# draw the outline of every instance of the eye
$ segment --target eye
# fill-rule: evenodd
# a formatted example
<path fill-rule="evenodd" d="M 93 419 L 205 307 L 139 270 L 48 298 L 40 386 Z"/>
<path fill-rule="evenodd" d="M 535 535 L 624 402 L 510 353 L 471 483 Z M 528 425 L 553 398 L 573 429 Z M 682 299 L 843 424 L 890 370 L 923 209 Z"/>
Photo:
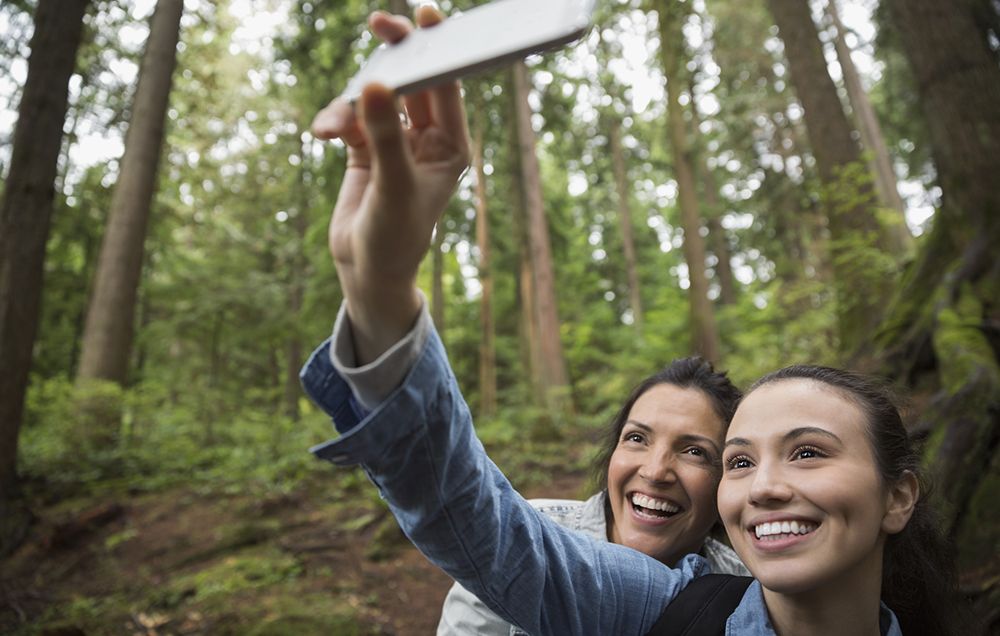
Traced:
<path fill-rule="evenodd" d="M 622 438 L 622 442 L 644 443 L 645 439 L 641 433 L 633 431 L 628 431 L 623 434 Z"/>
<path fill-rule="evenodd" d="M 727 471 L 750 468 L 752 465 L 750 458 L 745 455 L 736 455 L 726 460 L 725 467 Z"/>
<path fill-rule="evenodd" d="M 795 449 L 790 458 L 794 460 L 811 459 L 826 457 L 827 455 L 814 446 L 800 446 Z"/>

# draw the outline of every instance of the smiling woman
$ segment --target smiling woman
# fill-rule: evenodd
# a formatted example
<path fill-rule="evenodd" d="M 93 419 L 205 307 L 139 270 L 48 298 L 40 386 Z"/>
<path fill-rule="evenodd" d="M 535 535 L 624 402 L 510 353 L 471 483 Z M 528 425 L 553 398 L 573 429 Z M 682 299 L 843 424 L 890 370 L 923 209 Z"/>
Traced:
<path fill-rule="evenodd" d="M 871 378 L 832 368 L 802 365 L 786 368 L 759 379 L 743 401 L 731 425 L 723 457 L 724 473 L 718 496 L 720 514 L 735 548 L 762 585 L 775 626 L 794 620 L 787 615 L 787 595 L 810 597 L 856 609 L 866 599 L 881 599 L 895 610 L 905 633 L 956 634 L 963 619 L 957 610 L 952 560 L 927 502 L 927 489 L 920 476 L 920 457 L 907 433 L 889 389 Z M 864 614 L 851 611 L 847 617 Z"/>
<path fill-rule="evenodd" d="M 680 358 L 638 384 L 610 423 L 602 449 L 594 463 L 601 491 L 584 502 L 568 500 L 532 500 L 533 507 L 563 526 L 603 541 L 607 540 L 638 550 L 671 567 L 689 553 L 704 555 L 711 572 L 744 576 L 749 573 L 729 547 L 707 535 L 718 520 L 716 490 L 721 472 L 720 459 L 725 432 L 741 394 L 724 373 L 716 371 L 710 363 L 698 357 Z M 468 634 L 505 636 L 525 633 L 497 615 L 463 586 L 455 583 L 446 598 L 438 628 L 438 636 Z"/>

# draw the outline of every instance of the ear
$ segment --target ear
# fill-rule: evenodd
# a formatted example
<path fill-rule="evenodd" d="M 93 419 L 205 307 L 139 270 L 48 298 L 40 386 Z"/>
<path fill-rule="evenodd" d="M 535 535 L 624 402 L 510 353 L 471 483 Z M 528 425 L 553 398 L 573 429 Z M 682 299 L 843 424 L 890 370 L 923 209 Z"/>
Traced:
<path fill-rule="evenodd" d="M 882 530 L 889 534 L 895 534 L 901 532 L 907 524 L 920 497 L 920 488 L 916 476 L 910 471 L 905 471 L 901 478 L 889 487 L 886 497 L 886 512 L 882 522 Z"/>

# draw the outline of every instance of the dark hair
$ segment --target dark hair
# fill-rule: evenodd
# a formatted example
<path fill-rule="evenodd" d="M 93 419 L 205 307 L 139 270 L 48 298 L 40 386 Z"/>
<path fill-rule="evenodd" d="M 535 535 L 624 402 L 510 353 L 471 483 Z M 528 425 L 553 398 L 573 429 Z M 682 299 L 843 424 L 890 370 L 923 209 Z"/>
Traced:
<path fill-rule="evenodd" d="M 713 409 L 724 425 L 724 429 L 728 427 L 742 394 L 740 390 L 730 381 L 725 372 L 716 371 L 710 362 L 700 357 L 687 357 L 673 360 L 669 365 L 640 382 L 632 391 L 628 398 L 611 421 L 606 431 L 599 452 L 594 461 L 595 482 L 600 490 L 607 489 L 608 467 L 630 412 L 636 401 L 649 390 L 661 384 L 668 384 L 681 388 L 691 388 L 701 391 L 709 400 Z"/>
<path fill-rule="evenodd" d="M 790 379 L 807 379 L 827 385 L 860 408 L 867 420 L 867 430 L 878 473 L 885 484 L 893 484 L 909 472 L 916 477 L 920 486 L 920 496 L 909 522 L 901 532 L 888 536 L 883 557 L 881 598 L 895 613 L 905 635 L 941 635 L 965 633 L 961 626 L 968 621 L 960 611 L 951 550 L 940 529 L 936 514 L 929 504 L 928 485 L 922 474 L 919 453 L 903 423 L 895 394 L 886 382 L 869 376 L 822 366 L 798 365 L 787 367 L 762 377 L 748 390 L 747 395 L 764 385 Z"/>

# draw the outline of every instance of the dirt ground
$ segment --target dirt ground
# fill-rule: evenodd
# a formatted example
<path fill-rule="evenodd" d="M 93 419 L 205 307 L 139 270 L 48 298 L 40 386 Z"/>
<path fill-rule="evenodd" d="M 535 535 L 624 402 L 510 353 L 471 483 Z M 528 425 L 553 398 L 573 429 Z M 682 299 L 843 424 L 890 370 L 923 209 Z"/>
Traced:
<path fill-rule="evenodd" d="M 315 485 L 291 494 L 260 499 L 239 495 L 200 494 L 184 490 L 130 497 L 116 497 L 36 510 L 40 518 L 29 541 L 0 567 L 0 633 L 62 635 L 97 634 L 434 634 L 450 579 L 410 546 L 385 510 L 373 501 L 370 486 L 350 488 L 335 497 L 326 493 L 329 485 Z M 546 483 L 526 489 L 527 496 L 579 496 L 584 480 L 583 474 L 563 474 Z"/>

